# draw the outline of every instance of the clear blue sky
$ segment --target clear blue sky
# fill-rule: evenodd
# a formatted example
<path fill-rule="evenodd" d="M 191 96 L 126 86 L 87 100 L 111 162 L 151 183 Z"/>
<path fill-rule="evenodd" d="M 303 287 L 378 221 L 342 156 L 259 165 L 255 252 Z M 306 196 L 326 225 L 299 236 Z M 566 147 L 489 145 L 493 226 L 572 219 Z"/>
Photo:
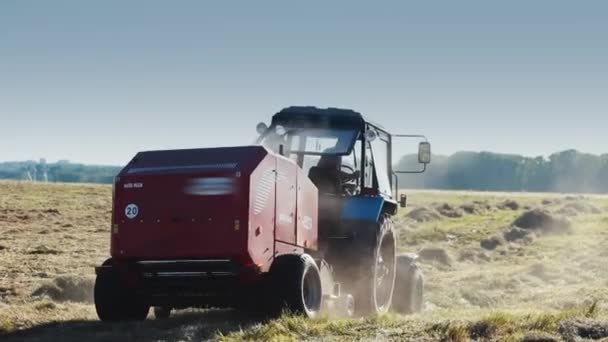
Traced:
<path fill-rule="evenodd" d="M 570 148 L 596 153 L 608 152 L 608 1 L 364 1 L 48 1 L 0 0 L 0 161 L 45 158 L 104 164 L 124 164 L 139 150 L 249 144 L 255 136 L 255 125 L 289 104 L 345 107 L 358 110 L 396 132 L 425 133 L 431 138 L 435 152 L 447 154 L 460 150 L 508 152 L 540 156 Z"/>

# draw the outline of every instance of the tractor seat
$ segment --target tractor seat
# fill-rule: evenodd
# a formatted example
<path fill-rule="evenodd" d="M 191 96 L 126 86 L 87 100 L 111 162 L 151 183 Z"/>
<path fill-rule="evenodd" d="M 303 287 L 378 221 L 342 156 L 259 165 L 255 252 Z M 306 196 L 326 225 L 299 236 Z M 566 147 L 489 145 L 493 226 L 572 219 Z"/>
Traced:
<path fill-rule="evenodd" d="M 341 192 L 341 182 L 339 172 L 332 172 L 326 168 L 316 167 L 311 167 L 308 176 L 318 189 L 319 193 L 338 194 Z"/>

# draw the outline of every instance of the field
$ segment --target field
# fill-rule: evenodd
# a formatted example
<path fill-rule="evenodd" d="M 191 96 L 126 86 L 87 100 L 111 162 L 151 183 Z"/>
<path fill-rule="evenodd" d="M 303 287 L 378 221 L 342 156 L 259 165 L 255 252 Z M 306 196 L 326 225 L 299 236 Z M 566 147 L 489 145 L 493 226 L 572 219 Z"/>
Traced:
<path fill-rule="evenodd" d="M 395 221 L 400 238 L 400 249 L 405 252 L 421 252 L 426 286 L 425 313 L 407 316 L 393 314 L 353 320 L 303 319 L 286 315 L 276 320 L 264 321 L 228 310 L 180 310 L 169 321 L 154 320 L 152 313 L 147 321 L 139 323 L 103 324 L 97 321 L 92 302 L 93 267 L 107 258 L 111 194 L 111 187 L 107 186 L 0 182 L 0 339 L 7 341 L 34 341 L 55 340 L 70 341 L 187 340 L 372 340 L 461 341 L 476 340 L 499 341 L 539 341 L 597 339 L 608 338 L 608 198 L 597 196 L 573 196 L 542 194 L 520 194 L 449 192 L 409 192 L 410 209 L 401 210 Z M 523 214 L 535 208 L 543 208 L 539 215 L 547 220 L 526 229 L 512 228 L 512 223 Z"/>

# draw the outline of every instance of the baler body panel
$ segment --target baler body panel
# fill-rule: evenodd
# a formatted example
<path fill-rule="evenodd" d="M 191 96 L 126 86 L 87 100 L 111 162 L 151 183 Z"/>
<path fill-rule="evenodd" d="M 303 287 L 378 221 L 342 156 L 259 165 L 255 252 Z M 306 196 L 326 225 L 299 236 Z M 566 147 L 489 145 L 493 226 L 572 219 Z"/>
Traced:
<path fill-rule="evenodd" d="M 144 152 L 138 154 L 133 160 L 119 175 L 116 181 L 113 208 L 113 226 L 111 255 L 117 261 L 158 260 L 232 260 L 243 266 L 252 266 L 264 272 L 268 271 L 276 255 L 289 251 L 300 251 L 304 248 L 314 250 L 317 246 L 317 189 L 300 168 L 291 160 L 274 154 L 260 146 Z M 137 206 L 137 215 L 129 215 L 127 209 L 131 206 Z"/>
<path fill-rule="evenodd" d="M 249 198 L 249 219 L 247 228 L 248 242 L 247 249 L 253 263 L 260 266 L 261 270 L 265 272 L 268 271 L 274 255 L 274 239 L 275 209 L 276 203 L 275 198 L 276 186 L 275 182 L 276 176 L 276 157 L 269 153 L 260 163 L 251 175 L 250 180 L 251 184 Z"/>
<path fill-rule="evenodd" d="M 118 228 L 112 234 L 111 253 L 114 259 L 125 260 L 201 259 L 226 258 L 247 261 L 249 257 L 247 228 L 248 218 L 249 176 L 269 153 L 261 146 L 250 147 L 202 149 L 146 152 L 139 153 L 119 175 L 115 188 L 113 223 Z M 127 211 L 129 205 L 137 206 L 137 215 L 129 218 Z"/>
<path fill-rule="evenodd" d="M 214 257 L 222 255 L 238 255 L 246 242 L 242 232 L 234 230 L 234 221 L 239 219 L 240 204 L 231 196 L 192 196 L 185 193 L 185 189 L 189 186 L 190 177 L 185 175 L 168 175 L 158 176 L 149 175 L 145 176 L 133 177 L 128 176 L 123 178 L 126 183 L 118 184 L 140 183 L 144 186 L 139 189 L 117 189 L 115 205 L 118 216 L 118 232 L 115 236 L 113 256 L 124 259 L 160 259 L 206 257 Z M 132 219 L 125 216 L 124 209 L 130 205 L 138 205 L 138 215 Z"/>
<path fill-rule="evenodd" d="M 290 160 L 281 157 L 277 157 L 276 188 L 276 213 L 275 236 L 276 240 L 289 244 L 296 245 L 296 224 L 295 219 L 297 204 L 297 171 L 298 167 Z"/>
<path fill-rule="evenodd" d="M 311 250 L 316 250 L 318 246 L 318 190 L 302 169 L 297 168 L 297 201 L 296 244 Z"/>

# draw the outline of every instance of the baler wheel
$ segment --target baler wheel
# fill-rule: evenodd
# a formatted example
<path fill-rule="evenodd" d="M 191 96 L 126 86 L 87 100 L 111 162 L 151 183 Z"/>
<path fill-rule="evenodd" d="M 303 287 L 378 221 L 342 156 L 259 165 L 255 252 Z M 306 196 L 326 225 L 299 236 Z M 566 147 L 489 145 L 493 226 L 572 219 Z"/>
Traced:
<path fill-rule="evenodd" d="M 149 306 L 142 303 L 134 293 L 123 286 L 116 274 L 110 272 L 97 274 L 94 290 L 94 298 L 96 311 L 100 320 L 107 322 L 128 321 L 138 321 L 145 320 L 148 314 Z"/>
<path fill-rule="evenodd" d="M 171 307 L 161 306 L 155 306 L 153 312 L 154 310 L 154 315 L 156 319 L 162 320 L 167 319 L 170 317 L 171 313 Z"/>
<path fill-rule="evenodd" d="M 270 270 L 273 291 L 278 306 L 279 312 L 285 309 L 294 314 L 304 315 L 311 318 L 317 316 L 321 308 L 322 298 L 322 291 L 320 273 L 318 268 L 313 258 L 306 254 L 301 255 L 285 255 L 277 257 L 273 263 Z"/>
<path fill-rule="evenodd" d="M 405 314 L 409 314 L 421 312 L 423 308 L 424 280 L 421 270 L 412 262 L 411 258 L 404 256 L 397 256 L 397 268 L 394 293 L 393 296 L 393 310 L 399 313 Z"/>

